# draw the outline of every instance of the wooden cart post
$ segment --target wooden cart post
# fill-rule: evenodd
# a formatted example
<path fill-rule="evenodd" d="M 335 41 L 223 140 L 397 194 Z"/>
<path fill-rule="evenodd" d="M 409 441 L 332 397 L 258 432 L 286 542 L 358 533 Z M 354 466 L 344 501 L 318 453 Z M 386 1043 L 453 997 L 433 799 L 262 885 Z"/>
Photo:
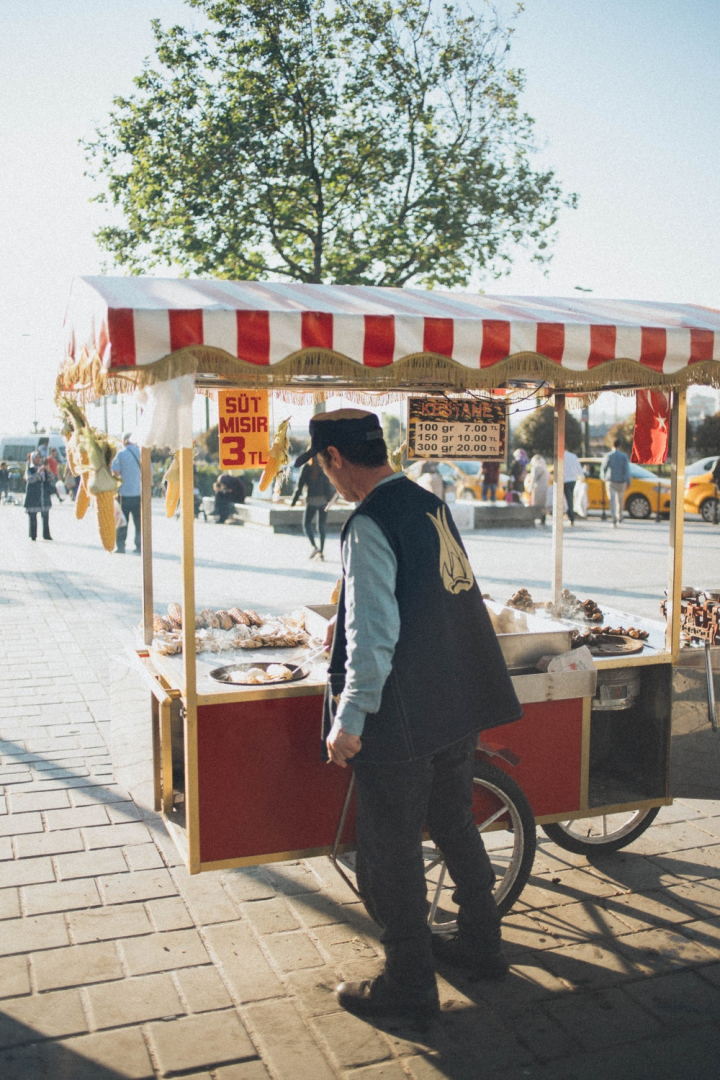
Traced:
<path fill-rule="evenodd" d="M 670 443 L 672 452 L 671 471 L 670 536 L 666 636 L 666 649 L 670 652 L 673 664 L 678 662 L 680 653 L 684 506 L 686 439 L 686 423 L 687 417 L 685 388 L 672 392 Z"/>
<path fill-rule="evenodd" d="M 143 591 L 142 597 L 143 639 L 145 646 L 151 646 L 153 638 L 153 576 L 152 553 L 152 480 L 151 449 L 144 446 L 141 450 L 141 528 L 142 574 Z"/>
<path fill-rule="evenodd" d="M 183 694 L 185 711 L 184 720 L 185 762 L 185 809 L 188 851 L 188 868 L 191 873 L 198 873 L 200 869 L 198 794 L 197 703 L 197 682 L 195 624 L 194 535 L 194 476 L 192 448 L 182 448 L 180 452 L 181 519 L 182 528 L 183 642 L 184 683 Z"/>
<path fill-rule="evenodd" d="M 552 591 L 553 603 L 559 610 L 563 585 L 563 538 L 564 516 L 564 465 L 565 443 L 565 393 L 556 393 L 554 399 L 554 468 L 553 491 L 553 548 Z"/>

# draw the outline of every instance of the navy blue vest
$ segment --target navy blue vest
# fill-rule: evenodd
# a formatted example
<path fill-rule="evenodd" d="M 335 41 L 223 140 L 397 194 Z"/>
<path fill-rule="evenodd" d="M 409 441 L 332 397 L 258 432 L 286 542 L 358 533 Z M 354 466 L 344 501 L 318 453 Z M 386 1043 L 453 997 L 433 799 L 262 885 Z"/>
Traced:
<path fill-rule="evenodd" d="M 354 760 L 370 762 L 407 761 L 426 756 L 472 733 L 520 719 L 522 713 L 500 647 L 453 519 L 442 501 L 405 477 L 376 487 L 354 511 L 369 516 L 382 529 L 397 559 L 396 597 L 400 615 L 400 634 L 378 713 L 368 714 L 362 736 L 363 748 Z M 328 677 L 324 729 L 326 737 L 345 681 L 346 647 L 344 590 L 342 586 Z M 354 513 L 343 528 L 343 539 Z"/>

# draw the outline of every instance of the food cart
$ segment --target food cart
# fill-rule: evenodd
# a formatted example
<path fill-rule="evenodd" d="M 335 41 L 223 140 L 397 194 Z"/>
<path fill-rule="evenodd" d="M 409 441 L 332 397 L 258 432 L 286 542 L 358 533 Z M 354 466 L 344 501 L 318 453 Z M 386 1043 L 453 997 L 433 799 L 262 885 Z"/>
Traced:
<path fill-rule="evenodd" d="M 149 399 L 189 377 L 196 391 L 270 389 L 289 401 L 343 394 L 368 407 L 401 394 L 490 397 L 503 402 L 529 393 L 551 395 L 555 426 L 552 592 L 557 611 L 563 603 L 563 464 L 566 398 L 649 387 L 670 390 L 672 460 L 667 621 L 654 623 L 605 609 L 609 624 L 642 627 L 647 637 L 632 654 L 597 658 L 595 671 L 536 671 L 539 657 L 568 652 L 573 621 L 530 616 L 526 629 L 499 637 L 526 715 L 517 723 L 484 733 L 478 750 L 476 811 L 479 827 L 489 832 L 498 879 L 496 896 L 503 911 L 514 902 L 531 869 L 537 823 L 557 842 L 575 851 L 615 850 L 639 835 L 671 799 L 670 770 L 674 670 L 681 664 L 681 612 L 686 395 L 689 383 L 720 383 L 720 313 L 699 307 L 650 303 L 498 297 L 406 289 L 245 282 L 96 277 L 75 281 L 67 318 L 67 354 L 58 389 L 83 401 L 104 393 L 143 390 Z M 150 446 L 142 446 L 143 640 L 137 654 L 151 691 L 156 799 L 191 873 L 340 852 L 352 848 L 353 814 L 347 788 L 351 771 L 325 767 L 318 752 L 325 668 L 317 663 L 303 679 L 263 686 L 232 686 L 212 679 L 206 658 L 196 650 L 192 444 L 186 437 L 179 450 L 182 547 L 182 652 L 168 657 L 154 648 Z M 435 884 L 434 917 L 443 885 L 441 854 L 430 851 L 428 866 Z M 307 611 L 307 629 L 319 634 L 331 608 Z"/>

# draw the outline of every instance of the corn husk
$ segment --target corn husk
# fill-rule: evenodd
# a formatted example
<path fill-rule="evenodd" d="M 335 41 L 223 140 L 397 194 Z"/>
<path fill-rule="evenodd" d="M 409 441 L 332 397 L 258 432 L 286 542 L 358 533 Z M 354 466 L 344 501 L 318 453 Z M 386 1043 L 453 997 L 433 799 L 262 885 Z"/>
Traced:
<path fill-rule="evenodd" d="M 73 473 L 80 478 L 76 499 L 76 516 L 79 520 L 85 516 L 91 495 L 96 498 L 98 522 L 101 540 L 106 550 L 112 551 L 115 545 L 116 533 L 114 502 L 115 494 L 121 485 L 121 480 L 111 475 L 110 466 L 116 452 L 116 445 L 107 434 L 90 426 L 81 408 L 69 398 L 61 398 L 59 404 L 64 416 L 65 424 L 63 430 L 66 439 L 68 462 Z"/>
<path fill-rule="evenodd" d="M 104 491 L 96 496 L 97 512 L 100 536 L 103 546 L 107 551 L 111 552 L 115 549 L 116 535 L 115 510 L 114 504 L 115 500 L 114 492 Z"/>
<path fill-rule="evenodd" d="M 91 473 L 88 485 L 88 490 L 91 495 L 98 496 L 107 493 L 114 495 L 121 485 L 121 481 L 117 478 L 113 477 L 109 470 L 105 466 Z"/>
<path fill-rule="evenodd" d="M 390 465 L 394 472 L 399 473 L 402 469 L 402 464 L 403 458 L 407 445 L 407 440 L 405 440 L 394 450 L 390 452 L 388 456 Z"/>
<path fill-rule="evenodd" d="M 278 425 L 272 445 L 269 452 L 269 459 L 261 477 L 259 484 L 260 491 L 265 491 L 276 477 L 288 466 L 290 445 L 289 434 L 289 417 Z"/>

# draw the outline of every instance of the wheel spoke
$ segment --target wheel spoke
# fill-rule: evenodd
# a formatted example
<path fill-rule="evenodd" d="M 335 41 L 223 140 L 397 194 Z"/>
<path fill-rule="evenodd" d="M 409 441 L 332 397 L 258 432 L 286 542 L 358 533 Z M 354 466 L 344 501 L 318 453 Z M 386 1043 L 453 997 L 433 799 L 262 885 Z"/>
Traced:
<path fill-rule="evenodd" d="M 479 833 L 483 831 L 506 813 L 508 808 L 504 805 L 492 815 L 477 825 Z"/>
<path fill-rule="evenodd" d="M 431 925 L 435 922 L 436 915 L 446 873 L 446 867 L 444 863 L 442 867 L 436 887 L 429 916 L 429 921 Z"/>

